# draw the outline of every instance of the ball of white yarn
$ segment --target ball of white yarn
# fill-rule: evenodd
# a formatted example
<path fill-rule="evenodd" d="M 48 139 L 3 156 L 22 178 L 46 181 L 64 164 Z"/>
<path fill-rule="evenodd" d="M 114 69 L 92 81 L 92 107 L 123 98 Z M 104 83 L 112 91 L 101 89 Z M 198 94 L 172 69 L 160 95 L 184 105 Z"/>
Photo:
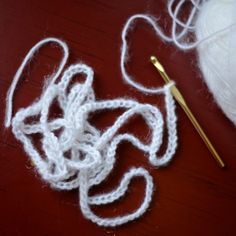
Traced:
<path fill-rule="evenodd" d="M 213 95 L 216 101 L 228 118 L 236 125 L 236 25 L 235 27 L 236 19 L 235 13 L 236 11 L 236 0 L 210 0 L 205 2 L 204 2 L 196 20 L 196 36 L 199 41 L 215 34 L 215 37 L 211 37 L 198 45 L 199 61 L 199 65 L 204 77 L 206 83 Z M 223 29 L 228 29 L 226 30 L 220 31 Z"/>

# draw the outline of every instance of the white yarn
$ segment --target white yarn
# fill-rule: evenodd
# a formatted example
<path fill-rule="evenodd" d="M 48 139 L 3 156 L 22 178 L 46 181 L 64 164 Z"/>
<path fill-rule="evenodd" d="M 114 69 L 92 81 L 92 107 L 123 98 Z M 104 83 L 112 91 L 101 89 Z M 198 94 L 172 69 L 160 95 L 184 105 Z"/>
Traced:
<path fill-rule="evenodd" d="M 58 68 L 57 72 L 53 75 L 51 79 L 51 83 L 53 83 L 58 77 L 61 73 L 67 61 L 68 57 L 69 54 L 67 45 L 62 41 L 55 38 L 46 38 L 35 45 L 28 53 L 24 59 L 16 74 L 15 75 L 11 85 L 8 91 L 7 98 L 6 109 L 6 113 L 5 126 L 8 127 L 10 126 L 12 114 L 12 106 L 13 102 L 12 101 L 14 92 L 18 81 L 26 65 L 31 59 L 34 54 L 35 50 L 36 51 L 45 44 L 52 42 L 57 44 L 61 46 L 62 47 L 64 56 Z"/>
<path fill-rule="evenodd" d="M 236 9 L 236 0 L 169 0 L 167 4 L 168 12 L 172 20 L 171 34 L 167 35 L 160 27 L 157 20 L 152 16 L 144 14 L 137 14 L 130 17 L 123 28 L 122 35 L 121 60 L 120 65 L 123 78 L 130 84 L 143 92 L 152 93 L 159 93 L 159 89 L 144 87 L 136 82 L 132 77 L 128 75 L 125 69 L 125 64 L 128 59 L 127 40 L 127 34 L 137 20 L 143 20 L 151 26 L 155 32 L 157 36 L 161 38 L 164 42 L 172 43 L 181 50 L 189 50 L 197 48 L 199 55 L 199 64 L 204 76 L 205 81 L 213 95 L 216 101 L 229 119 L 236 125 L 236 93 L 234 90 L 236 86 L 236 43 L 236 17 L 235 13 Z M 181 12 L 185 11 L 187 5 L 190 5 L 190 10 L 185 22 L 181 18 Z M 189 39 L 192 34 L 196 35 L 196 39 Z"/>
<path fill-rule="evenodd" d="M 166 165 L 174 155 L 177 144 L 175 105 L 170 90 L 171 84 L 155 90 L 156 92 L 165 96 L 166 118 L 166 123 L 168 131 L 168 141 L 165 153 L 161 156 L 156 155 L 162 143 L 163 136 L 164 122 L 161 112 L 157 107 L 149 104 L 143 104 L 133 100 L 120 98 L 101 101 L 96 100 L 92 86 L 93 80 L 93 69 L 82 63 L 69 66 L 61 76 L 61 79 L 57 81 L 67 61 L 68 55 L 68 47 L 63 41 L 53 38 L 48 38 L 39 42 L 29 51 L 18 70 L 8 91 L 7 99 L 5 127 L 12 125 L 12 130 L 16 138 L 22 142 L 23 146 L 41 177 L 54 188 L 62 190 L 68 190 L 79 188 L 80 207 L 83 214 L 86 218 L 101 226 L 117 226 L 138 218 L 146 211 L 151 201 L 153 190 L 153 181 L 148 171 L 141 167 L 137 168 L 131 168 L 123 177 L 118 187 L 110 192 L 89 197 L 89 190 L 94 186 L 104 181 L 114 168 L 116 157 L 116 150 L 121 142 L 127 141 L 146 154 L 151 165 L 157 167 Z M 12 120 L 12 107 L 14 92 L 17 84 L 27 63 L 31 60 L 37 50 L 47 43 L 56 43 L 63 48 L 63 57 L 55 74 L 51 78 L 40 98 L 30 105 L 17 111 Z M 144 198 L 138 209 L 126 215 L 108 218 L 97 216 L 91 209 L 91 205 L 98 205 L 111 203 L 117 200 L 125 194 L 132 179 L 138 176 L 143 177 L 146 183 Z M 129 133 L 118 134 L 119 129 L 132 117 L 137 114 L 141 115 L 152 132 L 150 143 L 144 143 L 137 137 Z M 92 125 L 88 120 L 90 114 L 97 111 L 117 109 L 122 107 L 125 111 L 118 117 L 114 123 L 103 132 Z M 54 101 L 58 102 L 62 112 L 60 118 L 49 119 L 49 110 Z M 42 149 L 45 154 L 42 156 L 32 142 L 30 136 L 36 133 L 41 134 Z M 69 88 L 72 78 L 79 73 L 85 75 L 84 83 L 74 82 Z M 29 124 L 25 122 L 28 117 L 40 116 L 39 120 Z M 146 92 L 153 92 L 148 89 L 132 84 L 136 88 Z M 123 68 L 124 77 L 130 82 L 124 66 Z M 54 133 L 60 130 L 59 135 Z"/>
<path fill-rule="evenodd" d="M 232 27 L 227 31 L 211 40 L 208 40 L 198 46 L 199 62 L 200 67 L 205 79 L 206 84 L 214 96 L 215 100 L 222 109 L 228 118 L 236 125 L 236 52 L 236 25 L 235 27 L 236 19 L 235 15 L 236 11 L 236 0 L 208 0 L 202 7 L 196 22 L 196 31 L 197 39 L 201 40 L 209 36 L 222 29 L 232 25 Z"/>

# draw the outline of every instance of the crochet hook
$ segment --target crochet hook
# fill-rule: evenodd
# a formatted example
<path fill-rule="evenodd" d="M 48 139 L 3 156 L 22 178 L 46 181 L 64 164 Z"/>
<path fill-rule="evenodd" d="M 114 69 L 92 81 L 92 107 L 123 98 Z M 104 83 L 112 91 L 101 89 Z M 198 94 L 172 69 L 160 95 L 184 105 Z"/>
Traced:
<path fill-rule="evenodd" d="M 174 97 L 177 101 L 188 117 L 200 136 L 215 159 L 220 167 L 222 168 L 225 167 L 225 164 L 217 152 L 205 133 L 200 125 L 189 108 L 184 98 L 178 89 L 175 85 L 172 85 L 171 88 L 171 92 Z M 164 67 L 163 67 L 155 56 L 151 56 L 150 59 L 151 62 L 159 72 L 166 84 L 168 84 L 172 81 L 171 80 L 165 71 Z"/>

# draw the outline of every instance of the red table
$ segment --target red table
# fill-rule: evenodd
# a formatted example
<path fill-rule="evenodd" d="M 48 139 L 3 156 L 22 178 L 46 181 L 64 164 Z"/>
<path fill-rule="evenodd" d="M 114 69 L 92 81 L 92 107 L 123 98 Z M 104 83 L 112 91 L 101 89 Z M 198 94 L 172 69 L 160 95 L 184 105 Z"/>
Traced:
<path fill-rule="evenodd" d="M 129 87 L 121 78 L 119 63 L 121 39 L 120 33 L 127 18 L 134 13 L 147 12 L 161 18 L 160 24 L 169 26 L 169 19 L 164 0 L 154 1 L 137 0 L 133 1 L 118 1 L 92 0 L 63 1 L 1 0 L 0 5 L 0 31 L 1 37 L 0 80 L 1 114 L 2 125 L 0 137 L 0 232 L 0 236 L 21 235 L 26 236 L 61 235 L 185 235 L 235 235 L 236 203 L 236 129 L 224 116 L 215 103 L 204 84 L 197 66 L 195 53 L 185 53 L 178 50 L 173 46 L 163 43 L 146 23 L 141 22 L 130 35 L 131 57 L 128 69 L 139 81 L 148 86 L 158 86 L 164 83 L 149 61 L 149 56 L 156 53 L 171 77 L 175 80 L 196 116 L 228 167 L 223 170 L 219 169 L 209 152 L 181 109 L 177 107 L 178 121 L 179 147 L 170 165 L 165 168 L 155 169 L 149 165 L 144 155 L 129 144 L 125 143 L 120 146 L 116 168 L 109 180 L 93 192 L 109 190 L 116 186 L 126 170 L 133 166 L 142 166 L 148 169 L 154 178 L 156 189 L 149 211 L 142 217 L 134 222 L 118 228 L 102 228 L 83 218 L 78 205 L 78 191 L 61 192 L 50 189 L 48 185 L 42 182 L 28 160 L 22 146 L 13 136 L 10 129 L 4 129 L 3 124 L 6 92 L 19 65 L 30 48 L 41 39 L 50 36 L 59 37 L 67 42 L 71 50 L 70 63 L 82 61 L 93 67 L 95 71 L 94 88 L 98 99 L 106 99 L 120 97 L 131 97 L 141 102 L 146 102 L 162 107 L 162 98 L 158 96 L 147 96 Z M 56 47 L 46 47 L 40 52 L 27 70 L 15 93 L 14 110 L 28 105 L 40 94 L 45 76 L 51 73 L 59 61 L 61 53 Z M 144 184 L 141 179 L 133 181 L 128 195 L 119 202 L 107 207 L 96 207 L 94 211 L 103 216 L 115 216 L 135 209 L 143 198 Z M 124 128 L 144 138 L 148 136 L 148 131 L 142 119 L 137 117 Z M 93 120 L 99 128 L 104 128 L 112 123 L 119 112 L 114 112 L 94 115 Z"/>

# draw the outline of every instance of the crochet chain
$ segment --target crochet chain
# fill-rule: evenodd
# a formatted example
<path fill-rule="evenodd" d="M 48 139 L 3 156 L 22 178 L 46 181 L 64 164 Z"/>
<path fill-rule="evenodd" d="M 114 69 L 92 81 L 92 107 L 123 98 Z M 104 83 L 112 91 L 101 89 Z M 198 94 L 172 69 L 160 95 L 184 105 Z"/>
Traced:
<path fill-rule="evenodd" d="M 141 216 L 147 209 L 151 201 L 153 190 L 153 180 L 148 171 L 141 167 L 137 168 L 131 168 L 122 178 L 119 185 L 110 192 L 89 196 L 89 190 L 94 186 L 104 181 L 115 168 L 116 156 L 117 149 L 120 143 L 125 141 L 129 142 L 144 153 L 148 158 L 149 163 L 156 167 L 167 165 L 173 156 L 177 146 L 175 105 L 170 90 L 170 85 L 158 89 L 158 93 L 164 95 L 166 111 L 166 124 L 168 132 L 168 141 L 165 153 L 161 156 L 156 155 L 163 141 L 164 121 L 161 111 L 156 106 L 140 103 L 131 99 L 118 98 L 111 100 L 97 100 L 92 86 L 94 77 L 93 69 L 85 64 L 81 63 L 71 65 L 63 71 L 69 55 L 68 48 L 65 42 L 55 38 L 46 38 L 39 42 L 29 51 L 18 70 L 8 91 L 7 100 L 5 126 L 12 126 L 12 130 L 16 138 L 21 141 L 27 154 L 34 164 L 40 176 L 54 188 L 64 190 L 79 189 L 79 204 L 84 217 L 99 225 L 112 227 L 124 224 Z M 63 50 L 63 57 L 56 71 L 51 77 L 49 82 L 39 98 L 27 107 L 19 109 L 12 119 L 12 107 L 15 88 L 26 65 L 40 48 L 49 43 L 58 44 Z M 95 214 L 91 209 L 91 205 L 99 205 L 111 203 L 124 196 L 132 179 L 138 176 L 144 178 L 146 185 L 143 201 L 139 207 L 132 212 L 125 215 L 107 218 L 103 218 Z M 127 132 L 119 133 L 119 129 L 135 115 L 141 115 L 151 131 L 151 139 L 149 143 L 144 143 L 136 136 Z M 90 114 L 102 110 L 112 110 L 121 108 L 125 111 L 116 119 L 114 123 L 103 132 L 91 124 L 88 119 Z M 57 101 L 62 111 L 60 118 L 49 119 L 49 111 L 53 101 Z M 37 133 L 41 134 L 42 149 L 44 154 L 40 154 L 32 142 L 30 137 Z M 85 82 L 74 82 L 69 86 L 74 76 L 79 74 L 85 75 Z M 39 120 L 32 123 L 26 123 L 27 117 L 40 116 Z M 56 135 L 56 130 L 62 130 Z"/>

